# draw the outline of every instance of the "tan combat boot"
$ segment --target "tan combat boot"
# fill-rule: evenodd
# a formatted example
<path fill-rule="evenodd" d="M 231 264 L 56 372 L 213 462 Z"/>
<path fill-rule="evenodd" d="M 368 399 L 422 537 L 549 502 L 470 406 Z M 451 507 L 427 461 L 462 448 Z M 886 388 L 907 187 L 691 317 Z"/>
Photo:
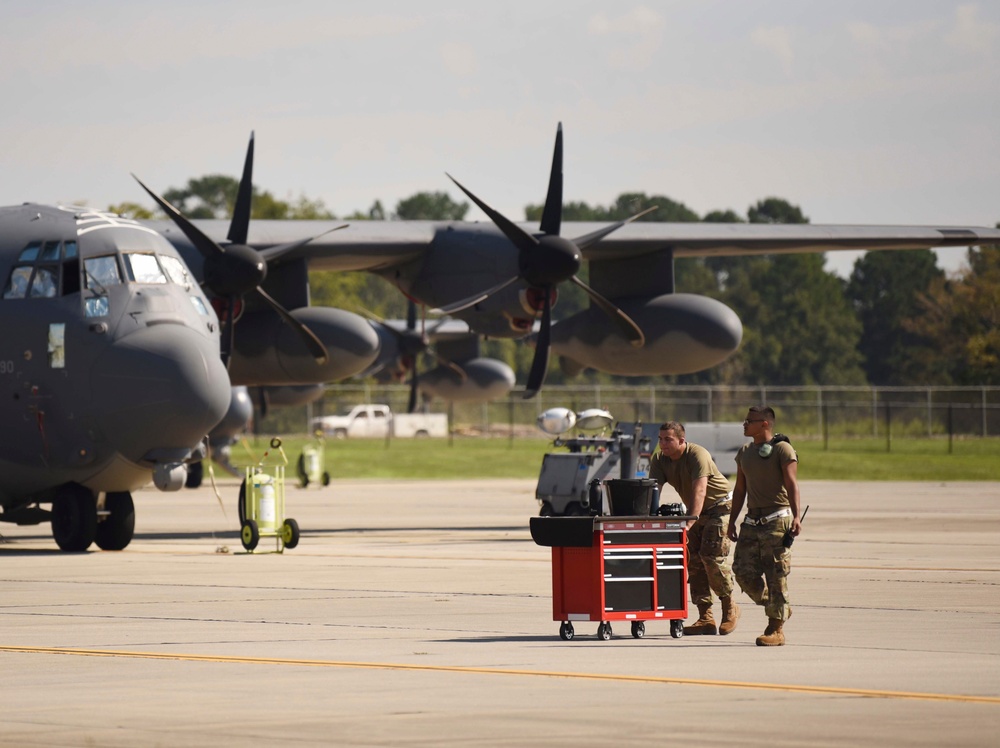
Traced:
<path fill-rule="evenodd" d="M 721 598 L 722 606 L 722 621 L 717 632 L 721 635 L 726 635 L 735 630 L 740 614 L 740 609 L 731 596 Z"/>
<path fill-rule="evenodd" d="M 713 635 L 717 634 L 717 627 L 712 612 L 711 603 L 698 605 L 700 615 L 698 620 L 690 626 L 684 626 L 684 635 L 688 636 L 693 635 Z"/>
<path fill-rule="evenodd" d="M 778 619 L 769 618 L 769 623 L 763 635 L 756 638 L 756 646 L 782 646 L 785 642 L 785 638 L 782 630 L 783 626 L 783 621 Z"/>

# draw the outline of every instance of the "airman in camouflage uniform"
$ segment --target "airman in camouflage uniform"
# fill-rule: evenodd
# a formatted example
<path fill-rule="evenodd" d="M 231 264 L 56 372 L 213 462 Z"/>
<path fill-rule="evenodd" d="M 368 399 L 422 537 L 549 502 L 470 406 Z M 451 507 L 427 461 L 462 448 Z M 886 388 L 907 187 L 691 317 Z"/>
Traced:
<path fill-rule="evenodd" d="M 756 638 L 757 646 L 779 646 L 785 643 L 783 624 L 792 615 L 788 601 L 787 578 L 790 572 L 791 551 L 782 544 L 783 535 L 790 530 L 793 537 L 801 532 L 799 491 L 797 481 L 797 456 L 789 441 L 775 441 L 773 431 L 775 419 L 774 410 L 765 406 L 754 406 L 749 409 L 744 425 L 744 434 L 754 439 L 740 449 L 736 456 L 738 470 L 727 534 L 729 538 L 737 543 L 733 567 L 737 583 L 754 602 L 765 607 L 769 622 L 764 634 Z M 745 502 L 747 506 L 747 516 L 737 536 L 736 523 Z"/>
<path fill-rule="evenodd" d="M 734 587 L 733 575 L 729 562 L 730 543 L 726 535 L 725 522 L 730 513 L 731 501 L 729 482 L 717 467 L 708 451 L 699 445 L 686 442 L 684 425 L 671 420 L 661 425 L 659 433 L 659 452 L 651 458 L 649 477 L 656 480 L 661 489 L 666 482 L 675 489 L 687 507 L 688 514 L 698 516 L 697 520 L 689 520 L 687 527 L 688 569 L 691 600 L 699 609 L 699 620 L 684 629 L 686 635 L 717 634 L 727 635 L 734 630 L 740 613 L 738 606 L 732 598 Z M 723 616 L 718 628 L 712 613 L 712 592 L 721 599 Z"/>

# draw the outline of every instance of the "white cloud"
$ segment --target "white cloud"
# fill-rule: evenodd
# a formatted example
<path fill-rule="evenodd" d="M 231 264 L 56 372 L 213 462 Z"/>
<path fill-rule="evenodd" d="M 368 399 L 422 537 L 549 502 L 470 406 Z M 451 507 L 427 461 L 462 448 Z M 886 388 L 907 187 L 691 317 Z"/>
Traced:
<path fill-rule="evenodd" d="M 446 70 L 456 77 L 465 78 L 474 77 L 479 70 L 479 61 L 475 50 L 471 44 L 455 42 L 444 43 L 440 49 L 440 54 Z"/>
<path fill-rule="evenodd" d="M 614 69 L 638 72 L 648 69 L 661 45 L 665 22 L 660 14 L 645 6 L 636 6 L 625 14 L 612 18 L 600 13 L 590 18 L 587 27 L 589 34 L 596 36 L 611 37 L 616 43 L 607 50 L 608 62 Z"/>
<path fill-rule="evenodd" d="M 754 44 L 773 54 L 779 60 L 785 73 L 791 74 L 795 56 L 793 48 L 791 31 L 786 27 L 775 27 L 765 28 L 759 27 L 751 33 L 751 39 Z"/>
<path fill-rule="evenodd" d="M 976 53 L 990 58 L 995 55 L 1000 34 L 1000 24 L 991 23 L 979 17 L 979 7 L 974 4 L 960 5 L 956 10 L 954 26 L 944 39 L 951 46 Z"/>

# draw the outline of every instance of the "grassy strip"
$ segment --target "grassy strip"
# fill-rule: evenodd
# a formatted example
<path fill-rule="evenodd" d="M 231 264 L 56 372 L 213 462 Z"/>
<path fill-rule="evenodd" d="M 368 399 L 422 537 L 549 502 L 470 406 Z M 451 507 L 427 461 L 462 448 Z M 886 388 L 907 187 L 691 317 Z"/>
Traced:
<path fill-rule="evenodd" d="M 326 468 L 332 478 L 458 479 L 463 478 L 537 478 L 545 452 L 557 451 L 547 439 L 521 438 L 512 441 L 504 438 L 455 437 L 453 441 L 442 439 L 394 439 L 388 444 L 383 440 L 353 439 L 327 441 L 325 450 Z M 1000 481 L 1000 439 L 996 438 L 954 440 L 950 454 L 947 439 L 894 439 L 888 450 L 885 439 L 858 439 L 831 441 L 827 449 L 821 441 L 792 440 L 800 456 L 799 477 L 803 480 L 961 481 Z M 233 447 L 234 462 L 242 465 L 258 460 L 268 447 L 268 438 L 248 441 L 254 457 L 240 444 Z M 307 438 L 283 436 L 283 449 L 290 462 L 289 477 L 293 476 L 295 463 Z"/>

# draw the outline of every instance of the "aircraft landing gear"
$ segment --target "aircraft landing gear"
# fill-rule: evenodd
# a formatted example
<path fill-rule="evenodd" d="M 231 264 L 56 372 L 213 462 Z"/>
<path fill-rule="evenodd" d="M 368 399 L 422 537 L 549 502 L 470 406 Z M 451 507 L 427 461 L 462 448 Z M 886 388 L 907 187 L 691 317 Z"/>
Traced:
<path fill-rule="evenodd" d="M 130 542 L 134 534 L 135 514 L 133 501 L 130 492 L 111 492 L 106 494 L 104 506 L 106 514 L 97 526 L 95 541 L 102 550 L 110 550 L 114 551 L 123 550 Z"/>
<path fill-rule="evenodd" d="M 204 470 L 204 462 L 194 462 L 189 464 L 188 465 L 188 471 L 185 483 L 185 488 L 197 488 L 201 486 L 203 480 Z"/>
<path fill-rule="evenodd" d="M 53 537 L 60 549 L 70 552 L 85 552 L 97 537 L 97 514 L 96 497 L 89 489 L 77 484 L 68 484 L 62 487 L 53 501 L 51 523 Z"/>

